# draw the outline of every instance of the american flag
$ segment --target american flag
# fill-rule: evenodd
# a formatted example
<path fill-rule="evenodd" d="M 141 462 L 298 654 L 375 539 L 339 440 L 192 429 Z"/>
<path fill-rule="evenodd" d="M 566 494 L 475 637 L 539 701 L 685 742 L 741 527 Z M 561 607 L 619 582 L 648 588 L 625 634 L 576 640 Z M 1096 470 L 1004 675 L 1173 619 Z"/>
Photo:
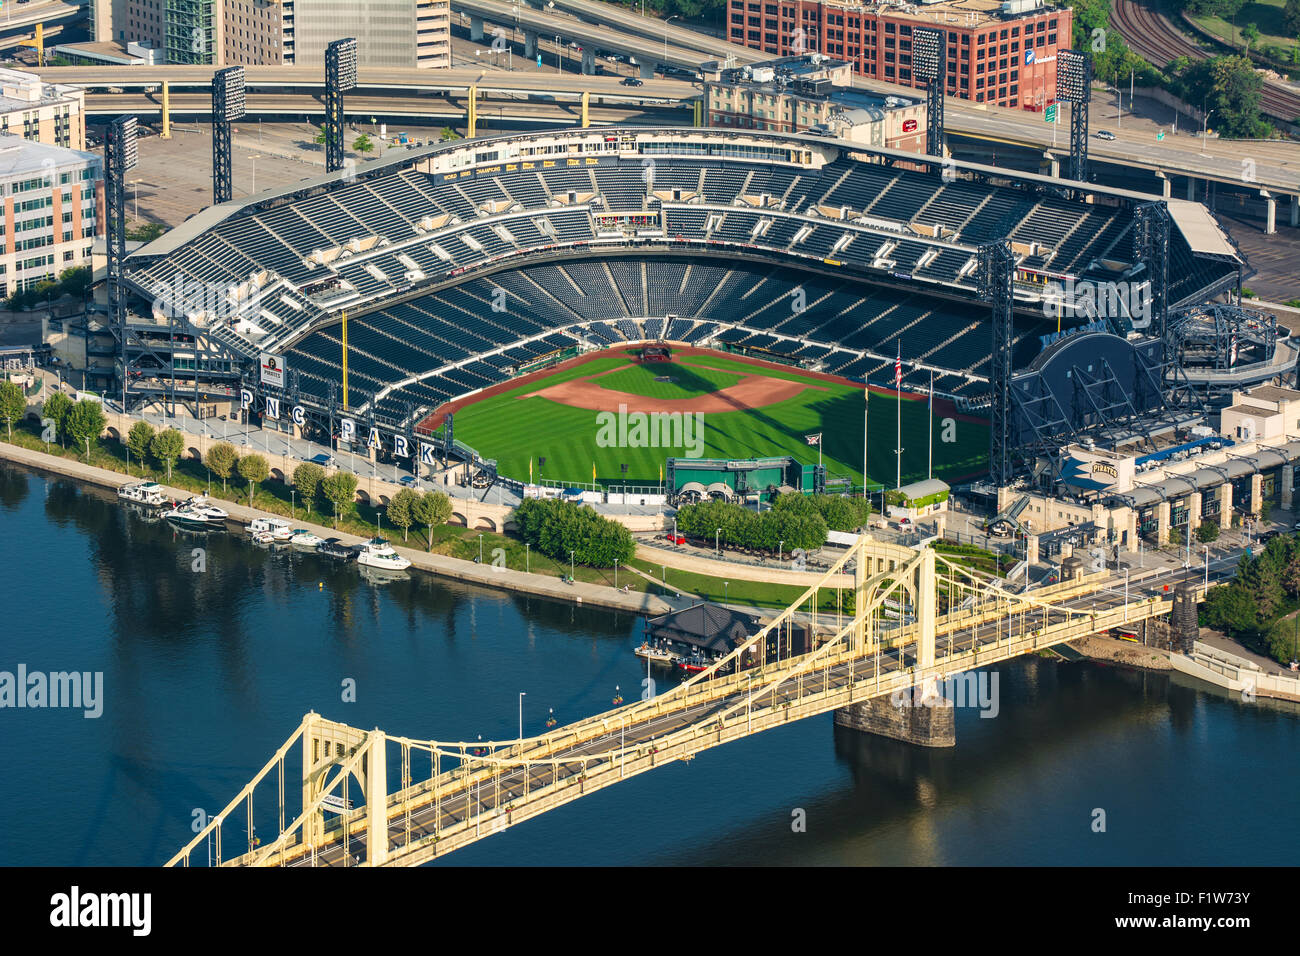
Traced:
<path fill-rule="evenodd" d="M 894 373 L 895 385 L 901 385 L 902 369 L 901 360 L 901 355 L 896 359 Z"/>
<path fill-rule="evenodd" d="M 820 445 L 822 440 L 822 433 L 818 433 L 811 435 L 805 435 L 805 439 L 808 445 L 812 446 L 815 445 Z"/>

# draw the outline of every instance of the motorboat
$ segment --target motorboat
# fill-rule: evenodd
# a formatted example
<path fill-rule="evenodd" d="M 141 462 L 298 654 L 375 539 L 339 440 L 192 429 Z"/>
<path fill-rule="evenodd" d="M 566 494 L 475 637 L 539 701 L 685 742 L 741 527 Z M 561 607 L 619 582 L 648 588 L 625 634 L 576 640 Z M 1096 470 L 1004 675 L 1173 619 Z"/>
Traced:
<path fill-rule="evenodd" d="M 249 533 L 255 537 L 262 535 L 268 535 L 268 541 L 289 541 L 293 534 L 289 523 L 283 519 L 258 517 L 253 519 L 248 528 Z"/>
<path fill-rule="evenodd" d="M 403 570 L 389 569 L 366 565 L 361 565 L 358 570 L 362 578 L 373 585 L 384 585 L 403 580 L 409 580 L 409 575 Z"/>
<path fill-rule="evenodd" d="M 365 566 L 387 570 L 403 570 L 410 567 L 411 561 L 397 553 L 386 539 L 375 537 L 359 548 L 357 558 L 358 563 Z"/>
<path fill-rule="evenodd" d="M 349 562 L 358 559 L 358 551 L 354 547 L 345 545 L 337 538 L 329 538 L 319 543 L 316 547 L 317 553 L 329 558 L 345 562 Z"/>
<path fill-rule="evenodd" d="M 197 496 L 163 514 L 167 520 L 181 527 L 193 530 L 222 530 L 229 516 L 226 511 L 214 505 L 204 496 Z"/>
<path fill-rule="evenodd" d="M 289 544 L 306 549 L 316 550 L 324 540 L 320 537 L 307 529 L 293 529 L 289 538 Z"/>
<path fill-rule="evenodd" d="M 676 659 L 676 655 L 662 646 L 654 645 L 644 641 L 635 651 L 635 655 L 655 665 L 671 666 Z"/>
<path fill-rule="evenodd" d="M 122 500 L 133 503 L 154 507 L 161 507 L 171 503 L 170 498 L 164 493 L 163 486 L 155 482 L 149 481 L 130 483 L 117 488 L 117 497 Z"/>

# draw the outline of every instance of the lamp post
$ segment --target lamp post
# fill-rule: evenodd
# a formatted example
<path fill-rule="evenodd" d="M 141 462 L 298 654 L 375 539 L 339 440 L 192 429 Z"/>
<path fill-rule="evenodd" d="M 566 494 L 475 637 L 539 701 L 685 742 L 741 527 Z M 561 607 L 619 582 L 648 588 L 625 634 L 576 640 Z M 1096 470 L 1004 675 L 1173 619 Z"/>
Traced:
<path fill-rule="evenodd" d="M 665 19 L 664 55 L 664 62 L 665 74 L 667 69 L 668 41 L 668 25 L 672 19 L 676 19 L 680 16 L 675 15 Z"/>
<path fill-rule="evenodd" d="M 720 548 L 720 527 L 715 532 L 715 549 L 716 553 L 720 556 L 721 555 Z"/>
<path fill-rule="evenodd" d="M 1209 549 L 1208 544 L 1203 546 L 1204 554 L 1204 572 L 1205 570 L 1204 586 L 1208 591 L 1208 583 L 1209 565 L 1208 561 L 1209 555 Z"/>
<path fill-rule="evenodd" d="M 783 544 L 783 540 L 779 540 L 778 547 L 778 563 L 781 563 L 782 559 Z"/>
<path fill-rule="evenodd" d="M 296 489 L 291 488 L 291 520 L 296 519 L 295 497 L 296 493 Z"/>
<path fill-rule="evenodd" d="M 562 72 L 561 58 L 562 54 L 561 37 L 558 35 L 555 36 L 555 41 L 557 49 L 557 73 Z"/>
<path fill-rule="evenodd" d="M 1204 112 L 1204 101 L 1203 103 L 1203 141 L 1201 155 L 1206 156 L 1208 129 L 1208 121 L 1209 117 L 1215 110 L 1209 110 L 1209 112 Z"/>
<path fill-rule="evenodd" d="M 571 561 L 571 568 L 570 581 L 573 582 L 575 575 L 574 560 L 575 550 L 571 549 L 570 551 Z"/>
<path fill-rule="evenodd" d="M 479 543 L 479 563 L 482 564 L 483 558 L 483 536 L 481 533 L 478 535 Z"/>
<path fill-rule="evenodd" d="M 729 588 L 729 582 L 724 580 L 724 604 L 729 600 L 728 592 Z"/>

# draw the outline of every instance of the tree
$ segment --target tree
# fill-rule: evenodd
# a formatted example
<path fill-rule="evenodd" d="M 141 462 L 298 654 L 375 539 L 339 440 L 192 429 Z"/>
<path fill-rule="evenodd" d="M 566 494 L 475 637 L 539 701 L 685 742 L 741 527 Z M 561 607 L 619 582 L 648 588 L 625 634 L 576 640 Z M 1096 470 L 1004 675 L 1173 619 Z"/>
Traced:
<path fill-rule="evenodd" d="M 52 420 L 55 425 L 56 433 L 62 447 L 67 438 L 66 423 L 68 414 L 74 403 L 62 392 L 54 392 L 42 405 L 42 418 Z"/>
<path fill-rule="evenodd" d="M 1257 26 L 1253 23 L 1248 23 L 1241 29 L 1241 35 L 1245 43 L 1245 47 L 1247 51 L 1260 38 L 1260 32 Z"/>
<path fill-rule="evenodd" d="M 309 514 L 312 503 L 320 492 L 321 484 L 325 477 L 325 471 L 318 465 L 311 462 L 304 462 L 295 469 L 292 477 L 293 485 L 301 497 Z"/>
<path fill-rule="evenodd" d="M 1286 0 L 1283 12 L 1283 24 L 1288 34 L 1293 36 L 1300 35 L 1300 0 Z"/>
<path fill-rule="evenodd" d="M 89 461 L 89 440 L 98 438 L 106 426 L 106 417 L 100 402 L 84 399 L 72 405 L 67 414 L 65 424 L 67 435 L 74 447 L 87 449 L 87 461 Z"/>
<path fill-rule="evenodd" d="M 312 142 L 318 145 L 325 145 L 327 141 L 327 134 L 323 125 L 318 131 Z"/>
<path fill-rule="evenodd" d="M 403 541 L 407 541 L 408 531 L 414 520 L 413 507 L 420 497 L 417 493 L 408 488 L 402 488 L 391 498 L 387 508 L 388 517 L 391 524 L 403 530 Z"/>
<path fill-rule="evenodd" d="M 204 463 L 210 473 L 222 479 L 223 491 L 227 488 L 227 481 L 233 472 L 238 458 L 238 454 L 234 446 L 226 442 L 219 442 L 209 447 L 204 459 Z"/>
<path fill-rule="evenodd" d="M 150 449 L 151 442 L 155 435 L 155 430 L 148 422 L 138 421 L 129 430 L 126 442 L 129 453 L 133 453 L 138 461 L 143 465 Z"/>
<path fill-rule="evenodd" d="M 26 397 L 20 385 L 10 381 L 0 382 L 0 419 L 3 419 L 7 426 L 10 440 L 12 438 L 12 423 L 21 420 L 26 411 Z"/>
<path fill-rule="evenodd" d="M 322 480 L 320 487 L 322 495 L 333 505 L 334 517 L 334 527 L 337 527 L 340 514 L 351 510 L 354 505 L 357 483 L 356 476 L 348 472 L 337 471 Z"/>
<path fill-rule="evenodd" d="M 168 428 L 154 435 L 149 444 L 149 450 L 155 459 L 165 465 L 168 479 L 170 481 L 174 464 L 178 460 L 184 449 L 184 437 L 181 432 L 173 428 Z"/>
<path fill-rule="evenodd" d="M 353 143 L 353 149 L 358 152 L 363 154 L 372 152 L 374 149 L 374 145 L 368 134 L 362 134 L 355 139 Z"/>
<path fill-rule="evenodd" d="M 1218 539 L 1220 530 L 1217 522 L 1210 520 L 1206 520 L 1201 523 L 1196 532 L 1197 540 L 1205 545 Z"/>
<path fill-rule="evenodd" d="M 249 498 L 250 507 L 252 507 L 254 490 L 255 485 L 263 481 L 269 474 L 269 467 L 265 458 L 256 454 L 250 454 L 239 459 L 237 466 L 238 473 L 248 482 Z"/>
<path fill-rule="evenodd" d="M 444 492 L 429 491 L 420 496 L 411 506 L 411 515 L 415 523 L 425 526 L 428 531 L 428 551 L 432 549 L 432 530 L 443 525 L 451 517 L 452 507 L 449 497 Z"/>
<path fill-rule="evenodd" d="M 1171 84 L 1174 93 L 1191 104 L 1203 104 L 1206 110 L 1213 113 L 1214 127 L 1227 136 L 1242 138 L 1260 138 L 1270 134 L 1273 128 L 1261 118 L 1259 110 L 1262 79 L 1245 56 L 1217 56 L 1189 63 L 1175 75 Z"/>

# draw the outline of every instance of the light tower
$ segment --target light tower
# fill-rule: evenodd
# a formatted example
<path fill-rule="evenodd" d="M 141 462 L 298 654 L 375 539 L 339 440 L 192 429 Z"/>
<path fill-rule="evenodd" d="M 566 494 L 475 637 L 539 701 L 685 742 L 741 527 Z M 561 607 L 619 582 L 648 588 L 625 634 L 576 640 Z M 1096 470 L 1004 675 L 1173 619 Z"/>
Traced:
<path fill-rule="evenodd" d="M 104 142 L 105 158 L 105 191 L 107 255 L 107 284 L 110 318 L 119 349 L 119 361 L 122 380 L 123 412 L 127 412 L 127 384 L 129 380 L 129 364 L 126 295 L 122 285 L 123 262 L 126 256 L 125 197 L 126 173 L 137 164 L 137 122 L 135 116 L 125 116 L 114 120 L 107 129 Z"/>
<path fill-rule="evenodd" d="M 330 42 L 326 49 L 325 129 L 326 167 L 328 172 L 340 171 L 344 165 L 344 133 L 343 92 L 355 88 L 357 67 L 357 42 L 355 38 L 344 38 Z"/>
<path fill-rule="evenodd" d="M 1070 103 L 1070 179 L 1081 182 L 1087 182 L 1088 166 L 1088 112 L 1091 95 L 1092 73 L 1092 61 L 1089 53 L 1072 50 L 1060 50 L 1057 55 L 1057 74 L 1056 95 L 1057 101 Z"/>
<path fill-rule="evenodd" d="M 918 26 L 913 29 L 912 44 L 912 64 L 914 77 L 926 80 L 927 154 L 942 159 L 944 142 L 944 106 L 946 87 L 947 38 L 946 30 Z"/>
<path fill-rule="evenodd" d="M 213 175 L 214 203 L 222 203 L 232 199 L 231 123 L 245 116 L 245 79 L 243 66 L 234 66 L 215 72 L 212 83 Z"/>
<path fill-rule="evenodd" d="M 1009 242 L 1006 238 L 982 244 L 978 248 L 978 281 L 980 298 L 990 304 L 992 313 L 992 344 L 990 378 L 992 401 L 990 436 L 990 474 L 995 487 L 1005 486 L 1011 479 L 1011 390 L 1014 298 L 1013 287 L 1015 259 Z"/>

